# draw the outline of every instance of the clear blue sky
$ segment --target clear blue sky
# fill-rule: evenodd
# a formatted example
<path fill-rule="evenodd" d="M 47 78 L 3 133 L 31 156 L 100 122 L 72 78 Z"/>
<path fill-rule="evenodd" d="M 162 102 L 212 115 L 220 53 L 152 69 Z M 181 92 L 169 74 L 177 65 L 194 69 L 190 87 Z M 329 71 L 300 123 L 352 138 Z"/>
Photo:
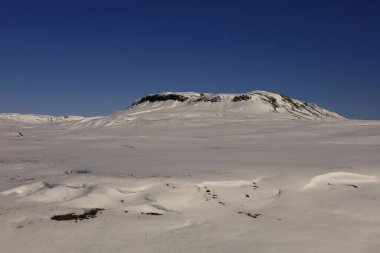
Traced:
<path fill-rule="evenodd" d="M 143 95 L 163 91 L 188 91 L 238 93 L 259 89 L 283 93 L 291 97 L 317 103 L 346 117 L 380 119 L 380 1 L 301 0 L 297 1 L 189 0 L 163 1 L 143 0 L 125 1 L 68 0 L 62 1 L 14 0 L 0 2 L 0 111 L 30 113 L 104 115 L 126 107 L 134 100 Z"/>

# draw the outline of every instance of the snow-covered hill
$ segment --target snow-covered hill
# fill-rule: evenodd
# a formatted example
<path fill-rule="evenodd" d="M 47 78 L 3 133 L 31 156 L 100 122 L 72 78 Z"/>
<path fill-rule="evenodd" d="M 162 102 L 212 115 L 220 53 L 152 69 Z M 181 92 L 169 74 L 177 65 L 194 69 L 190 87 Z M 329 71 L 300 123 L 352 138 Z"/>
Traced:
<path fill-rule="evenodd" d="M 335 120 L 342 120 L 344 117 L 313 104 L 290 98 L 286 95 L 273 93 L 264 91 L 254 91 L 241 94 L 218 94 L 187 92 L 167 92 L 149 95 L 142 98 L 136 101 L 126 110 L 118 113 L 120 114 L 129 115 L 163 114 L 172 115 L 180 115 L 184 117 L 205 116 L 238 116 L 253 117 L 257 115 L 272 117 L 279 117 L 313 120 L 320 120 L 322 113 L 322 119 L 326 121 Z"/>
<path fill-rule="evenodd" d="M 80 116 L 63 116 L 41 115 L 31 114 L 9 113 L 0 113 L 0 119 L 4 122 L 19 122 L 33 124 L 45 124 L 43 123 L 52 124 L 56 124 L 74 121 L 82 120 L 87 118 L 88 117 Z"/>
<path fill-rule="evenodd" d="M 118 111 L 110 115 L 98 117 L 66 116 L 34 115 L 11 113 L 4 113 L 0 114 L 0 122 L 11 124 L 46 125 L 54 127 L 77 128 L 118 126 L 133 123 L 140 120 L 163 120 L 188 119 L 231 120 L 298 120 L 333 121 L 346 119 L 344 117 L 313 104 L 290 98 L 282 94 L 278 94 L 264 91 L 256 91 L 240 94 L 217 94 L 189 92 L 166 92 L 148 95 L 136 100 L 131 106 L 126 109 Z"/>

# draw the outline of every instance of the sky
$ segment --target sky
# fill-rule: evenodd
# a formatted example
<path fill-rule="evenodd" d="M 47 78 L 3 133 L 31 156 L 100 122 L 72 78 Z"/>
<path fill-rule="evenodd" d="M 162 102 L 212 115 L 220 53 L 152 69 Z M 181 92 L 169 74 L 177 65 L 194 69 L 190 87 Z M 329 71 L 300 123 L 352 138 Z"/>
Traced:
<path fill-rule="evenodd" d="M 12 112 L 63 115 L 106 115 L 129 106 L 133 101 L 147 94 L 165 91 L 191 91 L 217 93 L 242 93 L 255 90 L 264 90 L 282 93 L 294 98 L 315 103 L 349 118 L 362 119 L 380 119 L 380 1 L 322 0 L 283 1 L 205 0 L 178 0 L 166 1 L 141 0 L 127 1 L 68 0 L 62 1 L 15 0 L 0 2 L 0 112 Z"/>

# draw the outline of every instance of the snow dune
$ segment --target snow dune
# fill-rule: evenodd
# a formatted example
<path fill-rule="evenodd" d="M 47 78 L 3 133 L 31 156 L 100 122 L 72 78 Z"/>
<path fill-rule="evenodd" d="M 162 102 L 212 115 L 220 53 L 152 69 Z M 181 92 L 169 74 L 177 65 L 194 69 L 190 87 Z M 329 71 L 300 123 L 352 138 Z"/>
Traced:
<path fill-rule="evenodd" d="M 355 173 L 341 172 L 332 172 L 334 173 L 330 173 L 319 175 L 311 179 L 309 183 L 304 186 L 304 189 L 320 187 L 328 185 L 337 185 L 358 184 L 362 184 L 379 183 L 379 177 L 377 176 L 369 176 Z"/>
<path fill-rule="evenodd" d="M 38 182 L 18 187 L 2 192 L 2 195 L 15 197 L 23 201 L 54 203 L 75 208 L 98 208 L 115 209 L 127 207 L 129 211 L 144 212 L 172 212 L 185 213 L 194 208 L 195 203 L 197 211 L 201 211 L 201 206 L 214 205 L 220 205 L 239 210 L 254 210 L 262 207 L 277 199 L 280 195 L 280 189 L 262 188 L 254 181 L 216 181 L 194 182 L 190 183 L 185 181 L 169 180 L 154 182 L 150 180 L 141 180 L 137 181 L 129 180 L 108 180 L 108 182 L 90 183 L 79 183 L 80 179 L 74 182 L 57 184 L 45 182 Z"/>

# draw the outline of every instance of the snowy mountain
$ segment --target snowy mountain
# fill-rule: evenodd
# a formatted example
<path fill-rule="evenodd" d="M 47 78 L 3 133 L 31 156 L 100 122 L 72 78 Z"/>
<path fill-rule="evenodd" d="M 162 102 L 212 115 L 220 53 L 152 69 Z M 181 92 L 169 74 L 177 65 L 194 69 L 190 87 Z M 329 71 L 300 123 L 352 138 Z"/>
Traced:
<path fill-rule="evenodd" d="M 278 94 L 264 91 L 254 91 L 241 94 L 219 94 L 188 92 L 166 92 L 144 96 L 136 101 L 126 109 L 118 111 L 108 116 L 96 117 L 68 116 L 33 115 L 13 113 L 6 113 L 0 114 L 0 121 L 9 124 L 49 125 L 55 127 L 83 128 L 84 127 L 106 127 L 127 124 L 139 120 L 151 120 L 198 119 L 251 120 L 304 120 L 329 121 L 343 120 L 345 118 L 335 113 L 322 108 L 314 104 L 290 98 L 282 94 Z"/>
<path fill-rule="evenodd" d="M 125 111 L 120 114 L 136 115 L 149 114 L 156 112 L 162 114 L 179 114 L 185 117 L 198 116 L 204 115 L 209 117 L 213 115 L 218 116 L 242 116 L 267 115 L 270 117 L 276 117 L 280 116 L 288 118 L 304 119 L 309 120 L 320 120 L 322 112 L 322 119 L 327 121 L 334 120 L 341 120 L 345 118 L 335 113 L 324 109 L 314 104 L 290 98 L 286 95 L 273 93 L 264 91 L 254 91 L 241 94 L 218 94 L 187 92 L 167 92 L 148 95 L 136 101 Z"/>

